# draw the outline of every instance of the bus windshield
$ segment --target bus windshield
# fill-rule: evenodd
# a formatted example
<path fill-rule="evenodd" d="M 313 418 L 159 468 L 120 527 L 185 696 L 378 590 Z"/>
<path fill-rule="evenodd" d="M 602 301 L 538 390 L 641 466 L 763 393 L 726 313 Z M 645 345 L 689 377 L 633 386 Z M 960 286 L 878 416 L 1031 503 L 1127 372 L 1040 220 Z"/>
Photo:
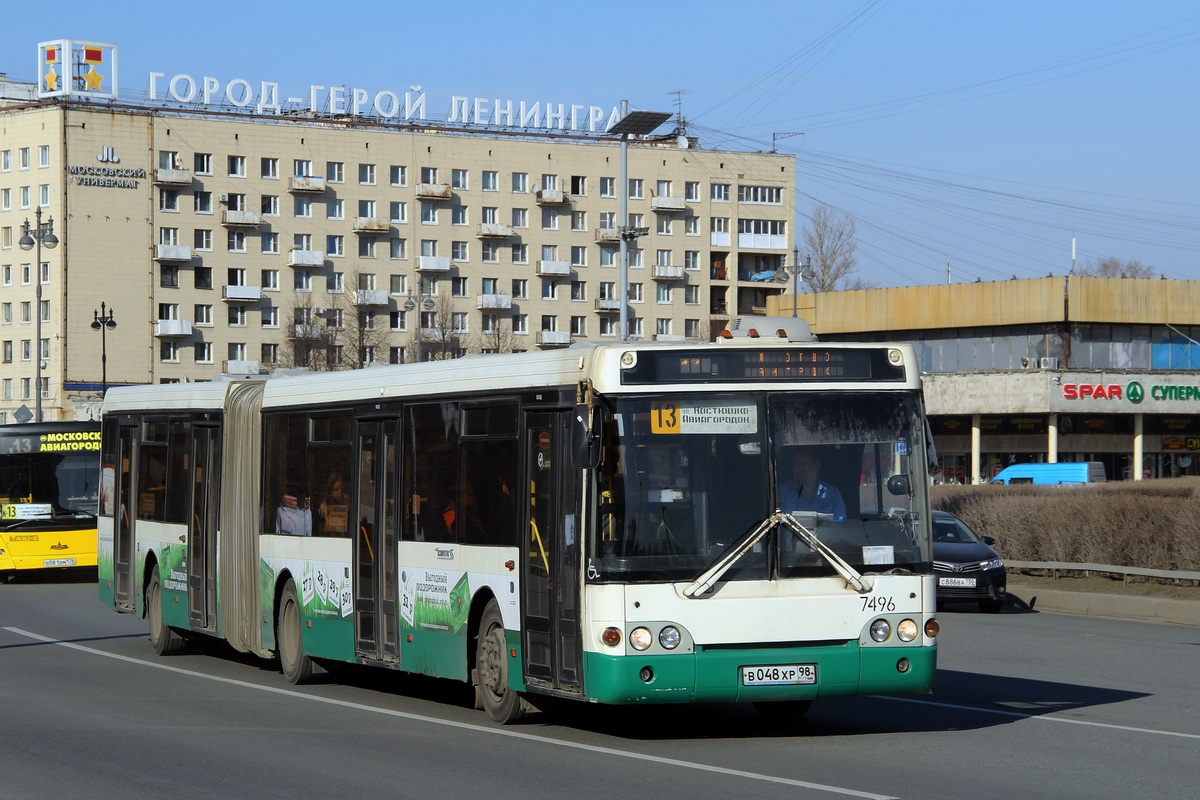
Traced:
<path fill-rule="evenodd" d="M 916 394 L 895 392 L 825 393 L 748 392 L 627 397 L 605 403 L 604 444 L 598 482 L 598 516 L 590 529 L 588 578 L 593 581 L 690 581 L 741 538 L 779 510 L 789 514 L 860 573 L 931 570 L 923 428 Z M 781 524 L 723 573 L 723 581 L 835 575 L 835 567 Z"/>
<path fill-rule="evenodd" d="M 0 528 L 28 527 L 35 522 L 96 517 L 98 503 L 98 473 L 95 453 L 81 452 L 50 453 L 44 452 L 20 453 L 9 452 L 0 454 Z"/>

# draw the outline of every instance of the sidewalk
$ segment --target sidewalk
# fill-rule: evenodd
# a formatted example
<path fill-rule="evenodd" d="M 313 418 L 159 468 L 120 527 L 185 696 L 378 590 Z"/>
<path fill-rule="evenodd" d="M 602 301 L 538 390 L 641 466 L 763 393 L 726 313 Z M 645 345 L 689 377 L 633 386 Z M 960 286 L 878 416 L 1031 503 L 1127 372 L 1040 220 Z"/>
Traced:
<path fill-rule="evenodd" d="M 1163 622 L 1200 627 L 1200 601 L 1092 593 L 1058 590 L 1048 590 L 1040 586 L 1023 585 L 1017 580 L 1010 579 L 1008 585 L 1009 603 L 1018 608 L 1039 611 Z"/>

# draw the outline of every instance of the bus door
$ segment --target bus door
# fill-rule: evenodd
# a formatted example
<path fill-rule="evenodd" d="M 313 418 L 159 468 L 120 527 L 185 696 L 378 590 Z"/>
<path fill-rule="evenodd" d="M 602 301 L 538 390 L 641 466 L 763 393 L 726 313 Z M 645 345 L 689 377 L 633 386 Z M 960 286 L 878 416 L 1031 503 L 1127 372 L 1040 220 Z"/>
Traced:
<path fill-rule="evenodd" d="M 192 628 L 216 631 L 216 560 L 219 478 L 220 433 L 218 427 L 192 426 L 191 456 L 192 490 L 189 519 L 188 542 L 189 618 Z"/>
<path fill-rule="evenodd" d="M 357 521 L 350 520 L 351 528 L 357 531 L 354 541 L 356 655 L 364 661 L 399 662 L 398 627 L 397 535 L 396 496 L 399 481 L 397 471 L 399 421 L 395 419 L 359 420 L 356 439 Z"/>
<path fill-rule="evenodd" d="M 135 464 L 137 449 L 138 425 L 122 421 L 118 429 L 118 438 L 114 508 L 114 606 L 136 611 L 135 551 L 133 523 L 136 499 L 134 489 L 136 485 Z"/>
<path fill-rule="evenodd" d="M 529 412 L 525 415 L 529 533 L 525 539 L 525 568 L 523 578 L 523 624 L 527 682 L 573 692 L 580 692 L 579 588 L 578 565 L 580 545 L 578 485 L 570 460 L 569 412 Z"/>

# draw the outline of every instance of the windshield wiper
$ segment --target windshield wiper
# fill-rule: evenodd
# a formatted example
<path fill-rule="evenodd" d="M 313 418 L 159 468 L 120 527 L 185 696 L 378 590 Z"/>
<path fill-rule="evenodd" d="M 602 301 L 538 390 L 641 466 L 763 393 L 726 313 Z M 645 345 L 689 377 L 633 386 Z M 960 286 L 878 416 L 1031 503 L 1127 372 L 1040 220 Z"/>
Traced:
<path fill-rule="evenodd" d="M 697 598 L 708 591 L 738 560 L 773 529 L 785 523 L 794 535 L 829 562 L 842 578 L 860 594 L 870 592 L 870 587 L 865 586 L 860 573 L 788 513 L 776 511 L 733 545 L 695 580 L 682 591 L 686 597 Z"/>

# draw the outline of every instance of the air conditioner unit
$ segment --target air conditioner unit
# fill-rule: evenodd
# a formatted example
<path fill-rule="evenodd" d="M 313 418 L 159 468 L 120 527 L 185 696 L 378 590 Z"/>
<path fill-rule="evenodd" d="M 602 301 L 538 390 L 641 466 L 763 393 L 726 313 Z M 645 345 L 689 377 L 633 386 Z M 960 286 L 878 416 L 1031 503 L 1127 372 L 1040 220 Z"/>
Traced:
<path fill-rule="evenodd" d="M 218 200 L 222 203 L 228 203 L 229 199 L 229 194 L 220 194 Z"/>
<path fill-rule="evenodd" d="M 1045 369 L 1054 370 L 1058 369 L 1058 363 L 1059 361 L 1057 357 L 1044 357 L 1040 359 L 1040 365 L 1041 369 Z"/>

